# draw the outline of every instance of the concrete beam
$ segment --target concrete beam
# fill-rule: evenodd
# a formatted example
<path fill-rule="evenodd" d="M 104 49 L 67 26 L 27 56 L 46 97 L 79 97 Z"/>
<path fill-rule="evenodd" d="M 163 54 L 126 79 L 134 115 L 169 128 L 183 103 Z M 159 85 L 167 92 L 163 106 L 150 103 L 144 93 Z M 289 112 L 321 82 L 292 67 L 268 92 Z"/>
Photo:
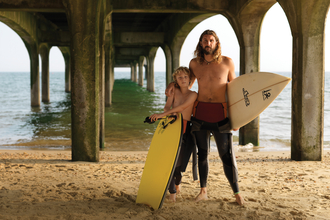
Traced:
<path fill-rule="evenodd" d="M 162 32 L 121 32 L 123 33 L 118 33 L 114 35 L 114 45 L 117 46 L 133 46 L 159 46 L 163 44 L 164 42 L 164 33 Z"/>
<path fill-rule="evenodd" d="M 112 7 L 113 12 L 145 12 L 174 13 L 183 12 L 196 13 L 200 13 L 204 11 L 223 11 L 227 9 L 229 5 L 230 0 L 186 0 L 182 1 L 174 0 L 159 1 L 149 0 L 137 0 L 133 1 L 127 0 L 123 0 L 119 1 L 113 1 L 112 3 L 113 9 Z"/>
<path fill-rule="evenodd" d="M 46 43 L 53 46 L 70 46 L 70 32 L 66 31 L 39 31 L 38 34 L 39 42 L 42 43 Z"/>
<path fill-rule="evenodd" d="M 143 47 L 137 48 L 137 47 L 135 48 L 117 48 L 115 49 L 115 53 L 116 57 L 120 55 L 129 56 L 145 56 L 147 55 L 149 51 L 147 47 Z"/>
<path fill-rule="evenodd" d="M 64 12 L 65 10 L 64 6 L 63 5 L 62 0 L 27 0 L 0 0 L 0 8 L 7 11 L 11 10 L 15 11 L 19 10 L 19 11 L 40 12 Z"/>

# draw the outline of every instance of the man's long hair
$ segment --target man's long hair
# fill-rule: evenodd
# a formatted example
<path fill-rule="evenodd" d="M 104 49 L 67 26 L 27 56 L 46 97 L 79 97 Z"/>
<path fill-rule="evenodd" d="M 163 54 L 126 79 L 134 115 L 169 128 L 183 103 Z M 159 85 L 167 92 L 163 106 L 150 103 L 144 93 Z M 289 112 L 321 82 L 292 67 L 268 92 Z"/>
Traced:
<path fill-rule="evenodd" d="M 216 42 L 216 47 L 213 53 L 213 58 L 216 63 L 220 63 L 222 59 L 221 52 L 221 48 L 219 39 L 215 32 L 212 30 L 205 30 L 201 35 L 198 43 L 194 52 L 195 57 L 196 55 L 197 62 L 201 64 L 205 61 L 203 49 L 201 45 L 202 41 L 204 35 L 211 35 L 215 38 Z"/>

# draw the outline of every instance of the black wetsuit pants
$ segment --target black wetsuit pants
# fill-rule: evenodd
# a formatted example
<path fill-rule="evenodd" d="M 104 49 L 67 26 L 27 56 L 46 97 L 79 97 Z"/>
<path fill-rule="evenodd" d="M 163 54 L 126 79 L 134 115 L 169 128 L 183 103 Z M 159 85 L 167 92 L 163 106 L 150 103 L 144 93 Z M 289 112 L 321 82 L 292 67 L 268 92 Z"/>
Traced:
<path fill-rule="evenodd" d="M 174 172 L 173 177 L 170 183 L 169 188 L 169 192 L 172 194 L 176 193 L 176 190 L 175 185 L 180 185 L 182 177 L 181 171 L 181 167 L 179 166 L 180 167 L 176 167 Z"/>
<path fill-rule="evenodd" d="M 233 173 L 233 164 L 231 156 L 231 145 L 230 147 L 231 141 L 231 133 L 220 133 L 219 131 L 202 130 L 194 132 L 198 149 L 198 165 L 200 181 L 200 187 L 206 187 L 207 185 L 208 169 L 209 171 L 208 160 L 209 145 L 210 137 L 210 133 L 212 132 L 217 145 L 219 155 L 223 163 L 224 172 L 229 182 L 234 193 L 239 192 L 239 188 L 237 182 L 234 183 L 233 178 L 234 180 Z"/>

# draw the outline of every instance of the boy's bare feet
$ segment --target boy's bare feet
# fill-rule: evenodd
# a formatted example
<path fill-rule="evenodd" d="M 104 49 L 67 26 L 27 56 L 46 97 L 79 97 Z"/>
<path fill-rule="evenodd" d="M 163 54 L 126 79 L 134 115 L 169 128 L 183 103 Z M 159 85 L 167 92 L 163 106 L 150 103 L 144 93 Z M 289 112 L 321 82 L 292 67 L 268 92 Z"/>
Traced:
<path fill-rule="evenodd" d="M 170 194 L 169 200 L 172 202 L 176 202 L 176 193 L 172 193 L 174 194 Z"/>
<path fill-rule="evenodd" d="M 236 194 L 235 195 L 236 201 L 238 204 L 242 206 L 244 203 L 245 202 L 243 197 L 242 197 L 240 193 Z"/>
<path fill-rule="evenodd" d="M 181 192 L 181 185 L 175 185 L 177 195 L 178 194 Z"/>
<path fill-rule="evenodd" d="M 198 202 L 203 200 L 207 200 L 208 199 L 207 195 L 207 191 L 205 186 L 204 188 L 201 188 L 201 190 L 199 194 L 196 198 L 195 201 Z"/>

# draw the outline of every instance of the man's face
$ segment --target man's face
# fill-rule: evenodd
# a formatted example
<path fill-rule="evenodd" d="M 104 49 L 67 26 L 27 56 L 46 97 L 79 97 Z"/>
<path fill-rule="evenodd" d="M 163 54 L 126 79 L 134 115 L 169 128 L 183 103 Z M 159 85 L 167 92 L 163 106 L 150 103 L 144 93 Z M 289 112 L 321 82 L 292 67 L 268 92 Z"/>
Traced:
<path fill-rule="evenodd" d="M 202 37 L 202 41 L 200 43 L 203 49 L 204 54 L 209 55 L 209 54 L 213 54 L 216 48 L 216 42 L 217 44 L 216 40 L 213 35 L 205 35 Z"/>

